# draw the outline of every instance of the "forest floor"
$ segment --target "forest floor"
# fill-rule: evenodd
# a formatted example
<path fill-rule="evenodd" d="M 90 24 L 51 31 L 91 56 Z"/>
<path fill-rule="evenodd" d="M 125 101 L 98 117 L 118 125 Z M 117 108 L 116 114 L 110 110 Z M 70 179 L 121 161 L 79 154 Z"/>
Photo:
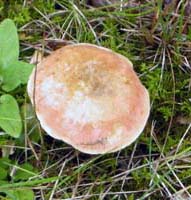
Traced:
<path fill-rule="evenodd" d="M 47 135 L 41 128 L 37 120 L 26 92 L 26 85 L 22 85 L 10 93 L 18 102 L 23 121 L 23 130 L 21 136 L 15 139 L 6 134 L 0 135 L 0 199 L 28 200 L 35 199 L 43 200 L 76 199 L 91 200 L 95 199 L 124 200 L 144 199 L 155 200 L 159 199 L 186 200 L 191 200 L 191 0 L 173 0 L 166 1 L 158 0 L 144 1 L 132 0 L 117 0 L 110 4 L 96 7 L 85 1 L 75 0 L 9 0 L 0 2 L 0 21 L 6 18 L 13 19 L 18 29 L 20 44 L 20 59 L 29 62 L 35 51 L 43 52 L 44 57 L 59 47 L 72 43 L 90 43 L 104 46 L 129 58 L 134 63 L 134 69 L 142 82 L 149 91 L 151 102 L 151 111 L 149 119 L 143 133 L 133 144 L 118 152 L 104 155 L 89 155 L 79 152 L 70 146 Z M 0 87 L 0 94 L 4 93 Z"/>

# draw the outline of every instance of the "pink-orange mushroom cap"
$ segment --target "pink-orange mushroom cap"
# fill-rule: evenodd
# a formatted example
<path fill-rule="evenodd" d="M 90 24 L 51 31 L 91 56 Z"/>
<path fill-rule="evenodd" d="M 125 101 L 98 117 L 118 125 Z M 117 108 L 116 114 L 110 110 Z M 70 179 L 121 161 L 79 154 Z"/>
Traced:
<path fill-rule="evenodd" d="M 91 154 L 100 154 L 114 152 L 119 150 L 131 144 L 140 134 L 143 130 L 149 115 L 150 108 L 149 95 L 147 91 L 140 81 L 133 69 L 133 65 L 127 58 L 108 49 L 94 45 L 82 44 L 68 45 L 57 50 L 47 57 L 42 60 L 33 71 L 28 82 L 27 90 L 30 98 L 35 107 L 37 116 L 43 129 L 54 138 L 62 140 L 83 152 Z"/>

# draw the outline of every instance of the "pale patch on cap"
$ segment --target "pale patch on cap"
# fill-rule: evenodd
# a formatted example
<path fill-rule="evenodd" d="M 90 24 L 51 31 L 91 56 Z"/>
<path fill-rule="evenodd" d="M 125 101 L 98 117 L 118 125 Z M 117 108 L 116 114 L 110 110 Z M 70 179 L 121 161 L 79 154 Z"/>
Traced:
<path fill-rule="evenodd" d="M 109 111 L 112 104 L 108 102 L 104 102 L 104 100 L 100 101 L 96 101 L 96 100 L 87 96 L 83 93 L 79 91 L 75 91 L 74 95 L 68 104 L 66 108 L 65 114 L 65 118 L 66 118 L 70 119 L 76 123 L 91 123 L 104 120 L 107 120 L 109 116 L 108 115 L 108 111 Z"/>
<path fill-rule="evenodd" d="M 110 145 L 115 145 L 119 140 L 120 142 L 120 138 L 127 132 L 126 127 L 122 125 L 114 124 L 113 127 L 112 135 L 107 138 L 108 143 L 112 144 Z"/>
<path fill-rule="evenodd" d="M 40 86 L 41 94 L 44 97 L 45 101 L 46 104 L 52 107 L 56 107 L 60 105 L 62 102 L 66 101 L 68 94 L 67 88 L 66 88 L 64 83 L 57 82 L 54 78 L 53 76 L 49 76 L 51 77 L 46 77 L 42 82 Z"/>

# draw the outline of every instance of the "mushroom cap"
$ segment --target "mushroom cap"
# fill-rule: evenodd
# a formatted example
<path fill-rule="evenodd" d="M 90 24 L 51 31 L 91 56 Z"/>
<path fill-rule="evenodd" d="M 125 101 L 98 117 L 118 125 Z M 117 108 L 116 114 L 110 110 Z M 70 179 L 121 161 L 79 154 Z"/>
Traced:
<path fill-rule="evenodd" d="M 108 49 L 94 45 L 82 43 L 78 44 L 65 46 L 55 51 L 40 62 L 33 71 L 29 79 L 27 88 L 30 99 L 35 107 L 37 116 L 43 129 L 54 138 L 62 140 L 79 150 L 85 153 L 94 154 L 99 154 L 113 152 L 117 151 L 131 144 L 140 134 L 143 130 L 149 115 L 150 107 L 149 95 L 147 91 L 140 81 L 133 69 L 133 65 L 127 58 Z"/>

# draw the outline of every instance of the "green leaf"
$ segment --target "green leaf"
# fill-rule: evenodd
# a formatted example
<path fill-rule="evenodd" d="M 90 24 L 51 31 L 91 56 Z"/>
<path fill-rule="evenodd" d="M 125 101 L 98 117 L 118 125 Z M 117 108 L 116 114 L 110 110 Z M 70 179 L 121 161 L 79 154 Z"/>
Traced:
<path fill-rule="evenodd" d="M 0 98 L 0 127 L 8 134 L 16 138 L 19 137 L 22 130 L 22 124 L 21 117 L 19 112 L 19 108 L 16 100 L 11 95 L 5 94 L 7 95 L 2 95 Z"/>
<path fill-rule="evenodd" d="M 29 189 L 14 189 L 16 190 L 12 190 L 2 191 L 2 192 L 6 193 L 7 197 L 11 198 L 11 200 L 34 200 L 34 194 L 33 190 Z"/>
<path fill-rule="evenodd" d="M 8 181 L 6 180 L 0 180 L 0 185 L 8 184 Z M 1 200 L 1 195 L 0 198 Z M 1 189 L 0 191 L 1 193 Z"/>
<path fill-rule="evenodd" d="M 7 175 L 7 170 L 4 169 L 0 167 L 0 180 L 2 180 L 6 179 Z"/>
<path fill-rule="evenodd" d="M 4 68 L 11 63 L 17 60 L 18 60 L 19 54 L 19 41 L 17 31 L 17 29 L 14 23 L 11 19 L 5 19 L 0 25 L 0 67 L 2 67 Z"/>
<path fill-rule="evenodd" d="M 9 165 L 11 162 L 12 161 L 8 158 L 4 157 L 5 158 L 0 158 L 0 168 L 2 168 L 8 170 L 9 169 Z"/>
<path fill-rule="evenodd" d="M 23 163 L 25 164 L 20 165 L 18 169 L 17 169 L 15 174 L 13 178 L 14 178 L 14 181 L 25 180 L 27 180 L 29 178 L 38 175 L 34 172 L 37 172 L 36 168 L 35 170 L 33 166 L 28 163 Z"/>
<path fill-rule="evenodd" d="M 31 74 L 33 67 L 33 65 L 20 61 L 14 61 L 14 62 L 10 64 L 11 65 L 6 68 L 2 69 L 3 82 L 2 89 L 8 92 L 14 89 L 21 84 L 26 84 L 28 80 L 30 74 Z"/>
<path fill-rule="evenodd" d="M 29 186 L 33 187 L 31 186 L 36 186 L 40 184 L 44 184 L 54 182 L 59 179 L 57 178 L 59 177 L 48 177 L 50 178 L 37 179 L 35 180 L 21 181 L 17 183 L 9 183 L 1 185 L 0 183 L 0 191 L 5 190 L 7 190 L 11 188 L 25 187 Z"/>

